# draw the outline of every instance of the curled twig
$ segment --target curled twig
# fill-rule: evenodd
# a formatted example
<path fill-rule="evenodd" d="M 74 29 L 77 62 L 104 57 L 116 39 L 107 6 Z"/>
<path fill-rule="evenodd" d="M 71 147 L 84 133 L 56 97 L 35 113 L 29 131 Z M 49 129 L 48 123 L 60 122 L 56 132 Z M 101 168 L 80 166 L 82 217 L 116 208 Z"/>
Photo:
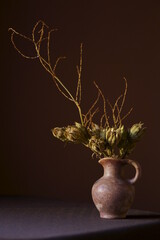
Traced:
<path fill-rule="evenodd" d="M 11 36 L 11 41 L 14 47 L 20 55 L 24 57 L 25 58 L 30 59 L 34 59 L 38 58 L 37 54 L 36 56 L 28 56 L 23 53 L 21 53 L 23 52 L 19 50 L 14 41 L 14 36 L 15 34 L 23 38 L 32 42 L 33 43 L 32 39 L 29 38 L 24 35 L 21 34 L 16 31 L 12 28 L 7 29 L 10 31 L 12 31 Z"/>

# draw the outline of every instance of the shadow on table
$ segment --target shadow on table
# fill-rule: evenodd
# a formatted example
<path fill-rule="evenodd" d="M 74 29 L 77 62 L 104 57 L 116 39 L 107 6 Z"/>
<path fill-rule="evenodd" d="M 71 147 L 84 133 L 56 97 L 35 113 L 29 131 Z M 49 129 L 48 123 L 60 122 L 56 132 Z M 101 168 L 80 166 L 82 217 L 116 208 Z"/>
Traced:
<path fill-rule="evenodd" d="M 160 214 L 153 214 L 147 215 L 143 214 L 145 215 L 129 215 L 125 218 L 128 219 L 160 219 Z"/>

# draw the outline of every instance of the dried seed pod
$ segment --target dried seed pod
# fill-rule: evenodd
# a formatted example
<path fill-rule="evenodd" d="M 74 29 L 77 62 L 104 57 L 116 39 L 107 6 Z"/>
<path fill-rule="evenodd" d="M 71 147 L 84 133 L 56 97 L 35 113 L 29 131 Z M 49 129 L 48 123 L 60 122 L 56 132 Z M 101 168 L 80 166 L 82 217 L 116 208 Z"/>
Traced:
<path fill-rule="evenodd" d="M 91 135 L 93 136 L 97 136 L 95 137 L 100 138 L 100 128 L 97 124 L 93 123 L 92 122 L 91 129 Z"/>
<path fill-rule="evenodd" d="M 65 128 L 64 127 L 60 128 L 61 127 L 57 127 L 53 129 L 51 129 L 53 136 L 61 140 L 62 141 L 67 141 L 66 137 L 65 136 Z"/>
<path fill-rule="evenodd" d="M 94 152 L 100 154 L 98 155 L 102 155 L 105 149 L 105 142 L 101 139 L 97 139 L 96 136 L 92 136 L 89 140 L 88 147 Z"/>
<path fill-rule="evenodd" d="M 90 138 L 90 135 L 86 127 L 84 126 L 82 126 L 82 124 L 75 122 L 75 126 L 83 133 L 85 138 L 88 139 Z"/>
<path fill-rule="evenodd" d="M 120 128 L 121 137 L 124 133 L 125 131 L 125 130 L 124 126 L 123 124 Z"/>
<path fill-rule="evenodd" d="M 107 128 L 106 131 L 106 139 L 108 142 L 109 137 L 110 139 L 111 133 L 112 133 L 111 128 Z"/>
<path fill-rule="evenodd" d="M 116 136 L 114 131 L 112 134 L 112 138 L 110 144 L 111 146 L 115 146 L 116 142 Z"/>
<path fill-rule="evenodd" d="M 112 156 L 112 152 L 111 148 L 107 147 L 105 150 L 107 156 L 110 157 Z"/>
<path fill-rule="evenodd" d="M 65 136 L 68 140 L 69 141 L 76 143 L 80 143 L 87 144 L 88 142 L 88 137 L 85 130 L 85 133 L 84 130 L 81 126 L 81 128 L 73 125 L 74 126 L 70 126 L 66 127 L 65 131 L 64 135 L 65 133 Z"/>

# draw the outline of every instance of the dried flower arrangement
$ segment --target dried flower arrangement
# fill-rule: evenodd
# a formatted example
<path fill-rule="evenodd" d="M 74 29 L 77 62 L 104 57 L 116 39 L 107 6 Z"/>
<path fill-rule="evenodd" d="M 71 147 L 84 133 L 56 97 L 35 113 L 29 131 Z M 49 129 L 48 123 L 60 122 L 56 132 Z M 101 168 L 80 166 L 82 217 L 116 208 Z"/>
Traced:
<path fill-rule="evenodd" d="M 31 38 L 19 33 L 12 28 L 8 28 L 11 33 L 11 41 L 14 47 L 24 58 L 31 59 L 38 59 L 44 68 L 51 76 L 56 86 L 62 95 L 69 100 L 75 104 L 79 114 L 80 119 L 80 123 L 76 121 L 74 125 L 70 125 L 66 127 L 56 127 L 52 130 L 53 136 L 54 136 L 64 142 L 80 143 L 89 148 L 90 148 L 94 155 L 99 158 L 106 157 L 121 158 L 125 158 L 132 152 L 135 147 L 136 143 L 139 141 L 145 130 L 141 122 L 133 125 L 131 128 L 126 128 L 122 123 L 127 116 L 132 112 L 132 107 L 126 115 L 122 116 L 122 110 L 125 102 L 127 91 L 127 81 L 124 77 L 125 85 L 125 89 L 123 94 L 118 97 L 113 106 L 108 100 L 106 101 L 104 96 L 101 90 L 98 85 L 94 82 L 95 87 L 97 88 L 98 94 L 96 99 L 86 114 L 83 114 L 81 108 L 81 84 L 82 62 L 82 43 L 80 46 L 80 62 L 78 67 L 77 65 L 77 72 L 78 78 L 76 91 L 75 96 L 72 94 L 59 78 L 56 73 L 56 68 L 61 59 L 65 59 L 65 57 L 61 57 L 57 58 L 53 67 L 52 66 L 50 56 L 50 39 L 51 33 L 57 29 L 50 29 L 44 22 L 40 20 L 34 25 Z M 35 56 L 28 56 L 23 53 L 16 45 L 14 39 L 15 35 L 19 36 L 31 42 L 34 46 L 36 52 Z M 103 114 L 100 119 L 100 123 L 98 124 L 94 123 L 93 120 L 94 115 L 98 112 L 98 108 L 95 108 L 101 96 L 103 103 Z M 43 57 L 41 53 L 41 44 L 46 41 L 46 46 L 47 58 Z M 112 114 L 111 118 L 112 120 L 112 124 L 107 112 L 106 107 L 107 103 L 111 110 Z"/>

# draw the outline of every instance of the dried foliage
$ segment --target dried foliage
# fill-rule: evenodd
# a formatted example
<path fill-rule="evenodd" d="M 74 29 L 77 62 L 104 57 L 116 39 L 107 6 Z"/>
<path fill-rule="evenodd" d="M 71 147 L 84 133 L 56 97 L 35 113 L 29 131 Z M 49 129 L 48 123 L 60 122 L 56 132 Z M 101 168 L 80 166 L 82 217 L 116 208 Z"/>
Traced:
<path fill-rule="evenodd" d="M 122 111 L 125 101 L 128 87 L 126 78 L 124 78 L 125 86 L 124 93 L 119 96 L 116 100 L 113 106 L 108 99 L 106 100 L 102 91 L 99 87 L 95 81 L 94 84 L 98 92 L 97 97 L 85 115 L 82 113 L 81 106 L 82 90 L 81 86 L 82 66 L 83 45 L 81 42 L 80 49 L 80 58 L 79 65 L 76 66 L 77 72 L 77 85 L 76 90 L 74 95 L 64 84 L 56 74 L 56 70 L 57 66 L 61 60 L 65 59 L 67 57 L 61 56 L 57 58 L 54 64 L 51 63 L 50 50 L 50 46 L 51 34 L 58 29 L 50 29 L 44 22 L 40 20 L 33 26 L 31 37 L 28 37 L 18 32 L 12 28 L 8 28 L 11 33 L 11 41 L 14 47 L 21 56 L 28 59 L 38 59 L 43 67 L 51 76 L 57 88 L 62 95 L 67 99 L 71 101 L 75 104 L 79 114 L 80 119 L 80 123 L 75 123 L 74 125 L 61 128 L 57 127 L 52 130 L 53 135 L 59 139 L 66 142 L 81 143 L 92 150 L 94 154 L 98 157 L 112 157 L 123 158 L 127 156 L 132 152 L 134 148 L 136 143 L 140 138 L 143 134 L 145 129 L 142 123 L 135 124 L 129 129 L 125 129 L 122 123 L 126 117 L 130 114 L 133 108 L 130 109 L 127 114 L 122 116 Z M 35 55 L 31 56 L 28 56 L 21 51 L 17 46 L 15 42 L 15 38 L 16 36 L 20 37 L 32 43 L 34 47 L 35 51 Z M 93 121 L 95 114 L 99 111 L 99 107 L 96 107 L 101 96 L 103 103 L 103 113 L 100 119 L 100 123 L 96 125 Z M 46 57 L 42 56 L 42 45 L 45 41 L 46 47 Z M 107 110 L 107 103 L 112 113 L 110 120 Z"/>

